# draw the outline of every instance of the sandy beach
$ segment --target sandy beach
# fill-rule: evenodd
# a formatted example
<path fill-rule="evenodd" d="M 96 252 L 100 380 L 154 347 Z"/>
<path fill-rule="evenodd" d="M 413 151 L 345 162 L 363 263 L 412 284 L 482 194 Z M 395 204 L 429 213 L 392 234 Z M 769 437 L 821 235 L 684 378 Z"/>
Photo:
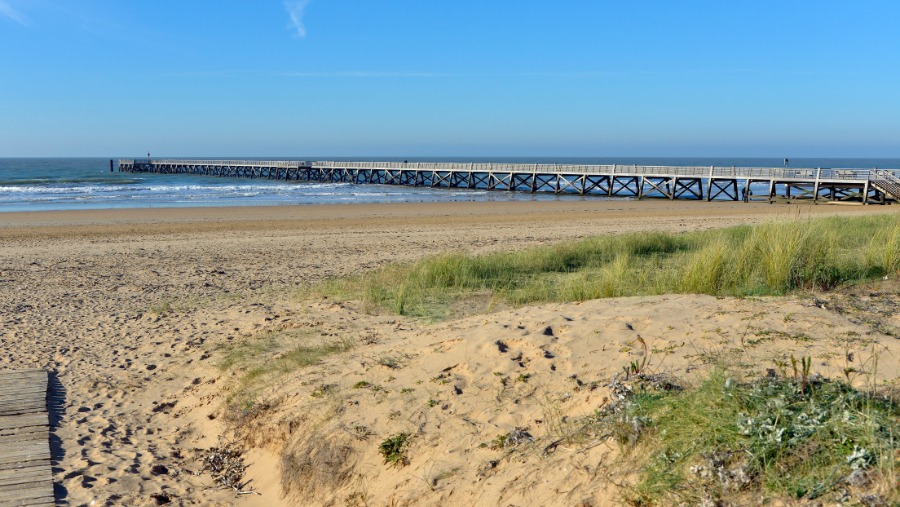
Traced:
<path fill-rule="evenodd" d="M 586 200 L 552 202 L 377 204 L 6 213 L 0 216 L 0 368 L 43 368 L 52 372 L 54 478 L 58 497 L 71 505 L 299 505 L 374 505 L 603 505 L 610 502 L 621 479 L 608 474 L 615 447 L 560 448 L 549 454 L 499 454 L 480 444 L 521 427 L 536 436 L 559 431 L 559 425 L 594 410 L 602 402 L 610 376 L 640 352 L 635 335 L 647 340 L 655 366 L 687 376 L 712 353 L 736 354 L 762 374 L 774 358 L 797 352 L 818 358 L 814 370 L 826 376 L 839 375 L 847 349 L 862 356 L 874 346 L 881 355 L 878 379 L 891 381 L 900 369 L 900 344 L 883 330 L 899 328 L 896 278 L 859 294 L 827 295 L 819 305 L 809 296 L 743 300 L 685 295 L 616 299 L 511 309 L 435 324 L 364 312 L 358 305 L 306 299 L 297 293 L 308 284 L 448 251 L 483 253 L 613 233 L 654 230 L 681 232 L 800 217 L 897 213 L 897 206 L 778 205 L 733 203 Z M 235 376 L 219 367 L 230 349 L 272 335 L 311 344 L 350 340 L 355 346 L 266 389 L 272 405 L 250 415 L 238 431 L 225 420 L 224 405 Z M 223 437 L 245 445 L 253 494 L 237 495 L 201 473 L 204 450 L 219 445 Z M 286 465 L 307 471 L 312 442 L 342 463 L 325 478 L 312 473 L 302 486 L 281 480 Z M 399 431 L 413 433 L 411 464 L 403 469 L 384 466 L 376 446 L 386 437 Z M 865 308 L 882 322 L 878 329 L 859 311 L 844 311 L 851 300 L 870 302 Z M 381 390 L 352 388 L 362 381 Z"/>

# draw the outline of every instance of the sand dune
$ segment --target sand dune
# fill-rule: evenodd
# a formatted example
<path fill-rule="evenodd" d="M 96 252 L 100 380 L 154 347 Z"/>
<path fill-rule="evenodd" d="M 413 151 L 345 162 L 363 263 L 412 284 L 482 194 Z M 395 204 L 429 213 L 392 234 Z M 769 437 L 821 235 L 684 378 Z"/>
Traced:
<path fill-rule="evenodd" d="M 391 316 L 367 315 L 345 305 L 298 299 L 292 291 L 304 284 L 452 249 L 483 253 L 600 234 L 638 230 L 697 230 L 799 215 L 885 213 L 891 207 L 780 206 L 721 203 L 601 201 L 419 204 L 26 213 L 5 214 L 0 221 L 0 368 L 39 367 L 53 371 L 55 473 L 59 496 L 73 505 L 165 505 L 295 504 L 299 494 L 305 504 L 358 501 L 380 504 L 575 504 L 587 498 L 600 505 L 617 488 L 605 465 L 615 458 L 615 450 L 602 443 L 586 449 L 560 447 L 547 454 L 516 449 L 490 450 L 491 439 L 519 428 L 539 442 L 603 402 L 609 377 L 638 353 L 634 337 L 640 333 L 654 351 L 648 359 L 656 368 L 682 372 L 716 354 L 739 354 L 763 365 L 774 355 L 796 351 L 822 359 L 816 369 L 833 375 L 849 335 L 885 345 L 882 374 L 897 377 L 897 345 L 865 323 L 802 299 L 736 300 L 689 296 L 626 299 L 517 309 L 432 326 Z M 273 385 L 265 394 L 272 404 L 248 419 L 237 436 L 225 422 L 224 402 L 235 373 L 217 367 L 235 345 L 301 327 L 311 329 L 301 337 L 323 344 L 344 336 L 358 345 Z M 343 481 L 324 480 L 307 492 L 287 483 L 293 497 L 282 499 L 281 456 L 301 456 L 311 437 L 352 464 Z M 222 436 L 258 445 L 247 454 L 251 484 L 261 495 L 241 495 L 219 488 L 202 469 L 203 449 L 218 445 Z M 412 435 L 409 466 L 386 467 L 377 451 L 378 442 L 400 431 Z M 332 385 L 323 397 L 309 396 L 319 387 Z M 362 380 L 381 388 L 352 388 Z"/>

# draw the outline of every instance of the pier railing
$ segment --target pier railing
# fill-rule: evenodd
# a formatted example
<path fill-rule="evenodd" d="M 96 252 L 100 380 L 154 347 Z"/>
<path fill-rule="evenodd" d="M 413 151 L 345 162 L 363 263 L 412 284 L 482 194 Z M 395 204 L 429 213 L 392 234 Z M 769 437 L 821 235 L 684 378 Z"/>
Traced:
<path fill-rule="evenodd" d="M 143 164 L 159 166 L 214 166 L 288 168 L 309 167 L 327 169 L 379 169 L 456 172 L 580 174 L 591 175 L 628 175 L 654 177 L 726 178 L 771 180 L 780 179 L 850 181 L 864 181 L 876 178 L 900 180 L 900 170 L 845 168 L 780 168 L 721 166 L 682 166 L 606 165 L 542 164 L 433 162 L 390 162 L 332 161 L 236 160 L 155 159 L 151 161 L 136 159 L 119 160 L 120 166 Z"/>
<path fill-rule="evenodd" d="M 592 174 L 681 177 L 707 178 L 774 179 L 867 180 L 872 170 L 867 169 L 835 168 L 771 168 L 749 167 L 693 166 L 595 165 L 537 164 L 481 163 L 389 162 L 365 162 L 319 161 L 311 163 L 313 167 L 320 168 L 365 169 L 392 169 L 436 171 L 543 173 Z"/>
<path fill-rule="evenodd" d="M 127 160 L 119 160 L 119 165 L 130 165 L 135 163 L 157 165 L 183 165 L 230 166 L 256 167 L 293 168 L 310 164 L 306 161 L 249 160 L 219 160 L 165 159 L 154 159 L 149 161 L 129 159 Z"/>

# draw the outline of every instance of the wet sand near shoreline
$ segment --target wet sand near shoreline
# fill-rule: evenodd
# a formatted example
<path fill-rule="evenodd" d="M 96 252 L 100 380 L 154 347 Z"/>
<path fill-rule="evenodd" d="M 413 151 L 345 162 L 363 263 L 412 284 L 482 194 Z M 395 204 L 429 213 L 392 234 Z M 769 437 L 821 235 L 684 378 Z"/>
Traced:
<path fill-rule="evenodd" d="M 398 326 L 408 342 L 424 348 L 431 343 L 415 323 L 391 317 L 352 314 L 330 304 L 300 302 L 291 294 L 307 284 L 447 251 L 485 252 L 515 249 L 602 234 L 653 230 L 681 232 L 799 217 L 897 213 L 897 206 L 845 206 L 646 201 L 578 201 L 542 202 L 370 204 L 263 207 L 145 209 L 12 213 L 0 214 L 0 368 L 45 368 L 53 373 L 55 479 L 59 496 L 71 505 L 165 504 L 166 500 L 178 505 L 278 504 L 278 479 L 264 478 L 277 473 L 277 464 L 262 465 L 251 473 L 263 495 L 236 496 L 232 491 L 217 489 L 208 476 L 198 473 L 194 448 L 214 446 L 227 430 L 219 420 L 225 379 L 217 365 L 226 344 L 300 322 L 311 322 L 328 333 L 391 335 Z M 665 303 L 672 313 L 680 306 L 708 313 L 717 304 L 709 297 L 692 307 L 687 298 Z M 539 319 L 570 310 L 536 310 Z M 527 319 L 527 311 L 518 309 L 514 319 Z M 475 329 L 474 321 L 459 326 Z M 341 365 L 328 363 L 333 372 Z"/>
<path fill-rule="evenodd" d="M 389 218 L 468 217 L 491 217 L 502 222 L 516 222 L 542 217 L 558 218 L 561 213 L 572 220 L 594 219 L 663 218 L 696 218 L 707 216 L 722 219 L 729 217 L 788 217 L 837 214 L 886 213 L 895 211 L 890 205 L 848 206 L 829 204 L 813 205 L 805 203 L 791 205 L 731 202 L 672 201 L 659 199 L 637 200 L 603 200 L 586 198 L 582 200 L 491 202 L 454 202 L 375 204 L 334 204 L 291 206 L 269 206 L 154 208 L 17 212 L 0 214 L 0 228 L 10 233 L 19 228 L 42 227 L 43 235 L 54 234 L 54 227 L 77 227 L 79 232 L 88 232 L 81 228 L 95 226 L 156 225 L 146 230 L 167 232 L 201 224 L 208 230 L 214 230 L 228 223 L 230 228 L 252 228 L 254 224 L 265 223 L 272 225 L 285 222 L 334 220 L 373 220 Z"/>

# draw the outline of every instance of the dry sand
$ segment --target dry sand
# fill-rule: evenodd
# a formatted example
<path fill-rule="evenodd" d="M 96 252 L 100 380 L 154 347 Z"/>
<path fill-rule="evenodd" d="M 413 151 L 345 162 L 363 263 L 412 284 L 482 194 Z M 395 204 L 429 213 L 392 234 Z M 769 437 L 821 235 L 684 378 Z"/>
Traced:
<path fill-rule="evenodd" d="M 881 377 L 895 380 L 898 366 L 897 340 L 879 332 L 897 328 L 895 284 L 815 305 L 810 297 L 742 301 L 693 295 L 633 298 L 510 310 L 434 325 L 389 316 L 365 314 L 348 305 L 298 299 L 291 291 L 308 283 L 448 250 L 487 252 L 610 233 L 641 230 L 687 231 L 799 216 L 896 212 L 893 207 L 866 207 L 586 200 L 563 202 L 411 204 L 17 213 L 0 215 L 0 368 L 39 367 L 53 371 L 54 471 L 58 496 L 72 505 L 231 505 L 365 504 L 372 505 L 571 505 L 586 500 L 606 504 L 624 478 L 608 477 L 615 450 L 602 443 L 542 452 L 501 452 L 479 445 L 518 427 L 542 442 L 601 405 L 610 376 L 642 352 L 635 342 L 638 333 L 651 345 L 650 364 L 684 376 L 713 355 L 728 354 L 764 370 L 775 356 L 794 353 L 817 357 L 816 370 L 828 376 L 839 371 L 848 348 L 864 357 L 875 341 L 882 350 Z M 265 394 L 271 405 L 248 416 L 237 435 L 223 421 L 225 395 L 234 378 L 217 367 L 235 344 L 252 343 L 275 333 L 321 342 L 351 339 L 357 346 L 274 384 Z M 222 435 L 256 445 L 248 454 L 250 485 L 262 495 L 236 495 L 200 473 L 199 449 L 215 446 Z M 400 431 L 413 434 L 409 467 L 385 467 L 377 450 L 379 441 Z M 308 480 L 287 484 L 293 497 L 282 498 L 281 457 L 287 455 L 289 466 L 307 471 Z M 325 475 L 304 460 L 310 450 L 330 454 L 337 466 Z M 382 388 L 353 389 L 361 379 Z"/>

